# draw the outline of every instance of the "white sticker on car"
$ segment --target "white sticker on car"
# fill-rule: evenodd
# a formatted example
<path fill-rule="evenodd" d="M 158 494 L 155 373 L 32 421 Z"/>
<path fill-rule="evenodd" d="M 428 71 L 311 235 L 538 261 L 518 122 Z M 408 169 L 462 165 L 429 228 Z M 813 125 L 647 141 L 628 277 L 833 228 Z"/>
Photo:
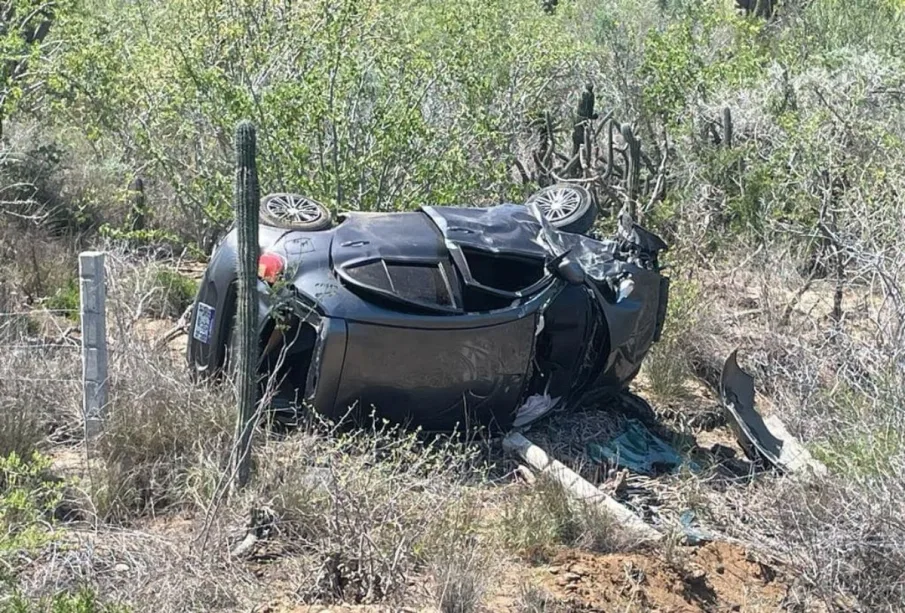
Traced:
<path fill-rule="evenodd" d="M 215 309 L 209 305 L 202 303 L 198 303 L 196 310 L 193 337 L 197 340 L 205 344 L 209 343 L 213 327 Z"/>

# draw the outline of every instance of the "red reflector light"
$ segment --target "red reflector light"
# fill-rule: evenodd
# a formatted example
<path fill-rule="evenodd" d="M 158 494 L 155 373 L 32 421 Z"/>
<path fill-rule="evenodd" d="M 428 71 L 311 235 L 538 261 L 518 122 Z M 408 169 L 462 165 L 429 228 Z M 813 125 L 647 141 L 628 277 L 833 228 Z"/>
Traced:
<path fill-rule="evenodd" d="M 264 253 L 259 257 L 258 268 L 258 277 L 270 284 L 276 283 L 281 275 L 285 267 L 285 263 L 283 259 L 280 255 L 273 253 Z"/>

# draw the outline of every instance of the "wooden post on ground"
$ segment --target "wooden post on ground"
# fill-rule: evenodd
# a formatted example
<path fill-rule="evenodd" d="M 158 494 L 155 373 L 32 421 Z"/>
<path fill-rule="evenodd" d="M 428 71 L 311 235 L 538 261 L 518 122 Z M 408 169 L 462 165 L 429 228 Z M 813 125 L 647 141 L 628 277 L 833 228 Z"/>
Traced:
<path fill-rule="evenodd" d="M 514 432 L 507 435 L 503 440 L 503 447 L 508 451 L 517 453 L 521 457 L 534 469 L 556 479 L 570 496 L 584 503 L 598 504 L 622 526 L 648 541 L 659 541 L 663 535 L 623 505 L 594 486 L 579 475 L 558 461 L 549 457 L 546 452 L 519 433 Z"/>
<path fill-rule="evenodd" d="M 102 428 L 108 401 L 108 358 L 106 334 L 106 317 L 105 254 L 101 252 L 84 252 L 79 255 L 80 302 L 82 349 L 83 414 L 84 414 L 86 440 L 95 436 Z"/>

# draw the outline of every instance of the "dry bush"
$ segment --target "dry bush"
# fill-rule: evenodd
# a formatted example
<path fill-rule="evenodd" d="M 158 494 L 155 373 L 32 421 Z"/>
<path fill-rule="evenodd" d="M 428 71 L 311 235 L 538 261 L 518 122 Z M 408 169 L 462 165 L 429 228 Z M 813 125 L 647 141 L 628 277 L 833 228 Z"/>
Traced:
<path fill-rule="evenodd" d="M 436 560 L 461 560 L 460 539 L 469 538 L 467 526 L 452 519 L 469 502 L 461 497 L 467 483 L 483 483 L 484 473 L 473 450 L 452 441 L 421 442 L 415 434 L 408 434 L 389 428 L 343 433 L 297 434 L 284 441 L 270 441 L 257 452 L 253 485 L 255 508 L 267 508 L 274 517 L 274 529 L 281 544 L 294 554 L 309 559 L 312 573 L 296 593 L 301 601 L 367 603 L 399 600 L 405 593 L 412 575 L 430 567 Z M 460 583 L 460 595 L 470 588 L 473 598 L 480 594 L 476 584 L 470 586 Z"/>
<path fill-rule="evenodd" d="M 710 490 L 709 511 L 718 525 L 729 534 L 757 544 L 786 563 L 797 577 L 800 600 L 817 598 L 832 610 L 847 610 L 853 606 L 872 611 L 896 611 L 905 597 L 905 528 L 902 502 L 905 491 L 905 419 L 901 410 L 905 377 L 902 368 L 902 332 L 905 312 L 901 276 L 905 259 L 905 249 L 882 244 L 883 225 L 900 223 L 888 217 L 866 215 L 867 201 L 853 199 L 847 203 L 850 222 L 844 249 L 850 257 L 841 299 L 837 299 L 837 281 L 802 278 L 793 256 L 798 244 L 782 235 L 730 275 L 723 274 L 707 288 L 716 301 L 710 339 L 696 346 L 699 371 L 712 380 L 726 351 L 739 345 L 742 366 L 755 376 L 757 389 L 769 399 L 758 408 L 765 412 L 775 411 L 829 469 L 830 477 L 819 481 L 779 480 Z"/>
<path fill-rule="evenodd" d="M 128 301 L 121 304 L 132 323 L 143 319 L 175 319 L 181 316 L 193 302 L 197 291 L 197 282 L 179 272 L 177 268 L 181 262 L 153 251 L 143 257 L 132 253 L 125 266 L 133 271 L 117 280 L 117 291 L 120 295 L 129 297 Z"/>
<path fill-rule="evenodd" d="M 441 613 L 472 613 L 480 610 L 486 592 L 490 584 L 490 578 L 496 575 L 495 539 L 489 539 L 480 533 L 479 507 L 476 501 L 470 504 L 462 503 L 453 506 L 445 516 L 446 522 L 436 533 L 430 563 L 436 601 Z"/>
<path fill-rule="evenodd" d="M 219 472 L 228 457 L 234 425 L 233 401 L 228 389 L 197 385 L 191 382 L 183 357 L 158 343 L 164 330 L 147 329 L 139 305 L 147 294 L 143 292 L 158 275 L 157 269 L 144 262 L 125 259 L 113 253 L 108 260 L 108 307 L 110 362 L 110 401 L 104 430 L 94 446 L 99 462 L 93 467 L 87 487 L 90 510 L 102 520 L 124 521 L 142 514 L 154 514 L 166 507 L 193 508 L 206 504 L 216 487 Z"/>
<path fill-rule="evenodd" d="M 261 603 L 252 570 L 230 560 L 220 542 L 203 546 L 194 530 L 177 524 L 170 531 L 163 522 L 154 528 L 121 530 L 108 526 L 101 530 L 83 530 L 73 527 L 62 533 L 61 545 L 50 551 L 18 576 L 19 589 L 23 596 L 33 601 L 80 588 L 93 589 L 105 602 L 116 603 L 135 611 L 151 610 L 166 613 L 182 611 L 223 611 L 248 610 Z"/>
<path fill-rule="evenodd" d="M 456 444 L 436 443 L 428 448 L 414 437 L 388 431 L 345 433 L 298 433 L 280 440 L 270 440 L 256 448 L 253 480 L 242 494 L 214 500 L 208 515 L 184 520 L 178 513 L 136 521 L 127 530 L 108 525 L 99 530 L 72 529 L 66 533 L 67 546 L 32 565 L 21 578 L 22 590 L 31 597 L 88 584 L 109 600 L 160 612 L 250 610 L 277 599 L 284 603 L 371 603 L 388 607 L 432 599 L 446 611 L 476 611 L 491 578 L 494 548 L 478 526 L 479 512 L 470 486 L 484 483 L 484 472 L 473 465 L 475 454 Z M 237 529 L 252 509 L 260 539 L 253 550 L 241 558 L 228 553 L 243 536 Z M 420 583 L 430 590 L 426 592 L 415 587 Z"/>
<path fill-rule="evenodd" d="M 500 519 L 500 529 L 503 541 L 508 547 L 529 560 L 537 562 L 549 559 L 561 546 L 576 547 L 602 553 L 625 551 L 632 548 L 631 540 L 611 517 L 597 505 L 578 502 L 571 499 L 561 484 L 546 475 L 540 475 L 536 483 L 530 487 L 519 490 L 505 501 Z"/>
<path fill-rule="evenodd" d="M 812 602 L 816 598 L 832 611 L 843 610 L 898 611 L 905 596 L 905 527 L 902 520 L 905 489 L 900 482 L 873 478 L 860 481 L 834 476 L 817 483 L 786 479 L 733 488 L 719 498 L 712 498 L 710 509 L 711 516 L 730 535 L 742 539 L 783 563 L 794 583 L 795 593 L 802 602 Z"/>
<path fill-rule="evenodd" d="M 143 513 L 155 514 L 170 505 L 179 508 L 194 508 L 208 499 L 215 488 L 217 471 L 224 467 L 229 454 L 234 419 L 230 404 L 224 395 L 192 386 L 181 372 L 177 377 L 144 363 L 135 362 L 143 368 L 114 387 L 104 431 L 96 443 L 101 464 L 91 475 L 89 490 L 94 512 L 104 520 L 125 520 Z"/>
<path fill-rule="evenodd" d="M 78 308 L 78 289 L 76 281 L 78 272 L 77 243 L 76 239 L 53 237 L 45 228 L 32 222 L 6 223 L 0 218 L 0 270 L 20 306 L 26 304 L 33 305 L 44 303 L 49 309 Z"/>

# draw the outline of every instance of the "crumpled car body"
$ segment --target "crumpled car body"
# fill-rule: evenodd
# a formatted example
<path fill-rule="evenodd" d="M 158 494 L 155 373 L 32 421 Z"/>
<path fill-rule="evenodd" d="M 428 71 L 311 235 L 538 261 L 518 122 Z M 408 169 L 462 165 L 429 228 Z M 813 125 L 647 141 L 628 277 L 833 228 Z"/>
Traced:
<path fill-rule="evenodd" d="M 279 263 L 279 279 L 258 279 L 259 313 L 257 328 L 262 350 L 261 373 L 276 380 L 276 410 L 302 406 L 333 420 L 378 418 L 435 432 L 478 426 L 504 432 L 525 419 L 519 412 L 541 397 L 544 407 L 572 408 L 591 395 L 598 399 L 619 392 L 633 379 L 652 344 L 658 340 L 667 308 L 669 279 L 661 273 L 657 255 L 667 247 L 659 238 L 623 217 L 614 238 L 603 240 L 559 230 L 548 223 L 536 206 L 504 203 L 493 207 L 423 207 L 417 211 L 384 213 L 349 212 L 333 227 L 317 231 L 292 231 L 260 225 L 259 234 L 262 261 Z M 237 236 L 233 228 L 215 248 L 196 298 L 187 351 L 190 368 L 201 379 L 223 372 L 232 343 L 237 283 Z"/>

